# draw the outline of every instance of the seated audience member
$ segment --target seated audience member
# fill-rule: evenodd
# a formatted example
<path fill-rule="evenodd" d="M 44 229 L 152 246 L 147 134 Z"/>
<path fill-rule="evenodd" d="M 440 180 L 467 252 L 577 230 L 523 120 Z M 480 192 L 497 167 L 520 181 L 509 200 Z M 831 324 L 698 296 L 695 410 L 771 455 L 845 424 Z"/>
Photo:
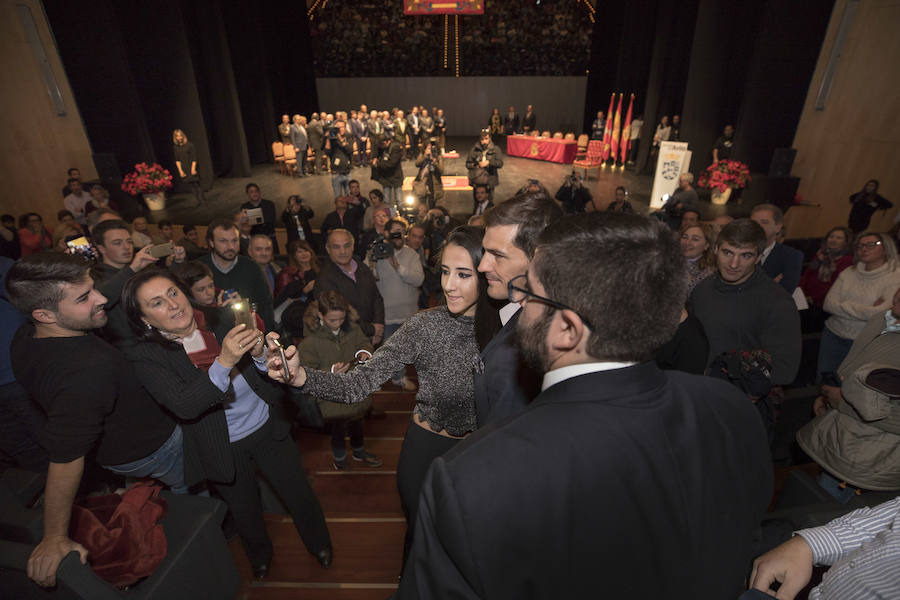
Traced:
<path fill-rule="evenodd" d="M 6 286 L 10 302 L 34 323 L 19 330 L 10 348 L 14 374 L 46 416 L 39 438 L 50 457 L 44 501 L 43 538 L 29 557 L 27 574 L 41 586 L 54 586 L 58 563 L 71 551 L 77 551 L 84 563 L 88 550 L 68 537 L 71 507 L 85 467 L 85 456 L 95 451 L 96 461 L 112 472 L 129 477 L 153 477 L 171 487 L 173 493 L 186 493 L 182 452 L 182 431 L 142 388 L 127 360 L 114 348 L 89 332 L 106 324 L 105 299 L 95 288 L 88 272 L 88 262 L 69 254 L 44 253 L 20 259 L 8 272 Z"/>
<path fill-rule="evenodd" d="M 694 178 L 693 174 L 689 172 L 684 172 L 679 177 L 679 184 L 672 196 L 676 202 L 681 204 L 685 209 L 690 208 L 696 208 L 699 203 L 699 197 L 693 185 Z"/>
<path fill-rule="evenodd" d="M 88 231 L 91 233 L 96 225 L 104 221 L 115 220 L 121 220 L 121 216 L 117 212 L 107 208 L 101 208 L 90 213 L 86 218 Z"/>
<path fill-rule="evenodd" d="M 321 295 L 307 307 L 305 318 L 305 336 L 298 348 L 300 365 L 304 367 L 334 373 L 345 373 L 353 369 L 354 365 L 371 357 L 373 350 L 371 340 L 360 329 L 355 311 L 339 293 L 332 290 Z M 381 467 L 382 460 L 365 449 L 363 426 L 363 417 L 371 406 L 371 397 L 361 402 L 350 405 L 319 399 L 318 404 L 324 420 L 331 425 L 333 465 L 336 470 L 346 470 L 348 465 L 345 439 L 349 434 L 353 460 L 371 467 Z"/>
<path fill-rule="evenodd" d="M 627 190 L 622 186 L 617 186 L 615 189 L 614 201 L 607 205 L 605 212 L 628 214 L 636 214 L 632 206 L 627 200 Z M 592 200 L 590 205 L 594 205 L 594 201 Z"/>
<path fill-rule="evenodd" d="M 849 200 L 852 207 L 849 215 L 848 222 L 849 228 L 856 234 L 866 230 L 869 226 L 872 216 L 879 210 L 886 211 L 893 207 L 892 203 L 877 193 L 879 188 L 879 184 L 878 180 L 872 179 L 867 181 L 863 189 L 856 193 L 850 196 Z"/>
<path fill-rule="evenodd" d="M 128 224 L 121 220 L 109 220 L 97 224 L 93 229 L 92 241 L 97 250 L 100 260 L 91 270 L 91 275 L 94 279 L 97 290 L 107 298 L 105 308 L 107 323 L 101 330 L 104 338 L 115 345 L 120 346 L 133 342 L 133 336 L 120 302 L 121 293 L 126 281 L 137 272 L 156 262 L 155 258 L 150 255 L 147 247 L 135 253 Z"/>
<path fill-rule="evenodd" d="M 73 214 L 66 209 L 62 210 L 58 211 L 57 216 L 58 226 L 54 230 L 54 234 L 56 233 L 56 229 L 70 227 L 79 232 L 85 232 L 75 219 Z"/>
<path fill-rule="evenodd" d="M 734 218 L 728 215 L 720 215 L 715 217 L 710 225 L 712 230 L 714 242 L 718 235 L 725 226 L 735 220 Z"/>
<path fill-rule="evenodd" d="M 364 196 L 361 193 L 360 185 L 358 180 L 354 179 L 349 181 L 348 186 L 349 192 L 347 196 L 348 204 L 348 209 L 354 210 L 361 214 L 363 214 L 370 204 L 368 199 Z"/>
<path fill-rule="evenodd" d="M 67 183 L 71 192 L 64 198 L 63 204 L 75 217 L 80 224 L 86 224 L 86 214 L 85 209 L 88 203 L 92 201 L 93 197 L 88 191 L 84 190 L 80 179 L 70 177 Z"/>
<path fill-rule="evenodd" d="M 174 231 L 172 222 L 168 220 L 162 220 L 157 223 L 157 232 L 151 236 L 154 244 L 162 244 L 170 242 L 174 242 Z"/>
<path fill-rule="evenodd" d="M 287 297 L 300 299 L 306 302 L 305 297 L 312 294 L 316 277 L 320 269 L 317 256 L 308 242 L 301 240 L 294 240 L 288 244 L 288 265 L 281 269 L 275 281 L 275 288 L 276 306 L 285 300 L 281 297 L 284 292 Z"/>
<path fill-rule="evenodd" d="M 374 275 L 369 267 L 354 258 L 355 241 L 351 232 L 345 229 L 335 229 L 329 232 L 325 245 L 330 261 L 324 265 L 316 280 L 314 294 L 316 298 L 330 290 L 338 291 L 356 311 L 359 317 L 359 325 L 363 332 L 372 339 L 373 346 L 379 344 L 384 339 L 384 306 L 383 299 L 378 289 Z"/>
<path fill-rule="evenodd" d="M 483 215 L 486 211 L 494 206 L 492 191 L 488 185 L 484 184 L 480 184 L 473 187 L 473 211 L 472 216 L 478 216 Z"/>
<path fill-rule="evenodd" d="M 845 503 L 856 493 L 855 487 L 865 490 L 886 491 L 900 490 L 900 379 L 900 286 L 893 295 L 890 310 L 872 316 L 855 340 L 850 351 L 837 370 L 841 386 L 823 385 L 822 395 L 816 401 L 814 407 L 817 417 L 797 432 L 797 440 L 801 448 L 826 471 L 819 482 L 839 500 Z"/>
<path fill-rule="evenodd" d="M 766 233 L 766 246 L 762 254 L 761 262 L 763 270 L 786 290 L 789 294 L 793 293 L 800 281 L 803 262 L 803 254 L 797 250 L 784 245 L 777 240 L 778 236 L 783 230 L 783 213 L 777 206 L 770 204 L 760 204 L 753 207 L 750 218 L 758 223 Z"/>
<path fill-rule="evenodd" d="M 187 260 L 194 260 L 208 253 L 208 249 L 199 245 L 199 233 L 194 225 L 184 225 L 182 229 L 183 231 L 183 237 L 176 242 L 176 246 L 184 248 Z M 134 239 L 134 233 L 131 238 Z"/>
<path fill-rule="evenodd" d="M 127 351 L 138 380 L 154 399 L 184 425 L 184 480 L 189 486 L 207 480 L 231 511 L 255 578 L 265 578 L 271 564 L 273 546 L 265 525 L 256 473 L 259 469 L 286 506 L 307 549 L 326 568 L 332 561 L 332 548 L 322 509 L 304 473 L 301 457 L 282 412 L 283 391 L 270 385 L 259 372 L 265 370 L 263 333 L 242 323 L 231 328 L 220 340 L 208 329 L 202 311 L 194 309 L 171 275 L 155 268 L 136 275 L 125 287 L 122 298 L 133 332 L 140 342 Z"/>
<path fill-rule="evenodd" d="M 699 209 L 693 208 L 686 208 L 682 214 L 681 227 L 699 225 L 701 221 L 701 214 Z"/>
<path fill-rule="evenodd" d="M 694 224 L 692 225 L 682 225 L 680 232 L 680 244 L 683 255 L 687 262 L 687 269 L 690 294 L 698 283 L 715 272 L 716 268 L 716 255 L 714 250 L 711 229 L 704 225 Z"/>
<path fill-rule="evenodd" d="M 754 536 L 772 493 L 772 471 L 765 436 L 751 404 L 731 387 L 710 378 L 658 370 L 651 357 L 676 330 L 687 292 L 683 258 L 671 233 L 656 221 L 632 215 L 595 214 L 563 217 L 541 232 L 527 275 L 509 281 L 509 299 L 523 305 L 517 327 L 521 352 L 544 374 L 542 391 L 521 414 L 484 434 L 479 432 L 433 462 L 422 488 L 412 551 L 396 598 L 576 598 L 596 596 L 598 580 L 603 582 L 604 598 L 655 598 L 663 590 L 678 590 L 679 597 L 735 598 L 743 585 Z M 604 497 L 602 510 L 590 499 Z M 616 482 L 617 493 L 608 493 L 611 480 Z"/>
<path fill-rule="evenodd" d="M 132 240 L 135 248 L 140 248 L 152 244 L 152 239 L 149 233 L 149 228 L 148 223 L 145 217 L 140 216 L 134 218 L 131 223 L 132 229 Z"/>
<path fill-rule="evenodd" d="M 562 185 L 556 193 L 555 198 L 561 204 L 563 211 L 567 214 L 583 213 L 587 204 L 593 200 L 589 190 L 583 186 L 583 179 L 581 175 L 573 170 L 571 174 L 566 177 Z"/>
<path fill-rule="evenodd" d="M 739 219 L 723 227 L 716 242 L 716 273 L 699 282 L 690 296 L 691 310 L 702 324 L 710 345 L 708 363 L 723 353 L 737 351 L 765 350 L 771 357 L 772 369 L 770 379 L 772 385 L 786 385 L 792 382 L 799 367 L 801 352 L 801 340 L 799 316 L 792 297 L 757 266 L 765 243 L 765 231 L 751 219 Z"/>
<path fill-rule="evenodd" d="M 251 238 L 248 254 L 251 259 L 258 265 L 266 278 L 270 290 L 274 296 L 274 292 L 275 280 L 282 267 L 274 261 L 274 254 L 271 239 L 267 236 L 260 234 L 255 234 Z"/>
<path fill-rule="evenodd" d="M 33 211 L 20 216 L 18 235 L 22 257 L 41 252 L 53 249 L 53 243 L 52 236 L 48 230 L 43 225 L 41 216 Z"/>
<path fill-rule="evenodd" d="M 810 305 L 819 311 L 823 309 L 825 297 L 842 271 L 853 264 L 852 231 L 845 227 L 835 227 L 828 232 L 815 256 L 801 276 L 800 286 L 804 293 Z"/>
<path fill-rule="evenodd" d="M 303 198 L 298 195 L 292 195 L 288 197 L 286 207 L 281 217 L 282 223 L 286 229 L 288 243 L 297 240 L 308 241 L 311 245 L 313 242 L 313 233 L 309 221 L 315 214 L 312 208 L 308 207 Z"/>
<path fill-rule="evenodd" d="M 820 342 L 817 371 L 821 375 L 834 373 L 845 357 L 856 337 L 873 315 L 882 313 L 889 307 L 893 293 L 900 284 L 900 265 L 895 244 L 885 233 L 865 232 L 856 239 L 854 265 L 842 271 L 825 297 L 824 310 L 831 315 L 826 321 Z"/>
<path fill-rule="evenodd" d="M 247 256 L 251 237 L 252 237 L 252 225 L 251 225 L 245 209 L 240 209 L 233 217 L 233 224 L 238 229 L 239 235 L 239 254 Z"/>
<path fill-rule="evenodd" d="M 0 218 L 0 255 L 11 259 L 16 260 L 21 256 L 21 246 L 15 219 L 12 215 L 4 214 Z"/>
<path fill-rule="evenodd" d="M 654 359 L 659 368 L 665 370 L 674 370 L 701 375 L 705 373 L 709 348 L 709 343 L 700 321 L 693 315 L 689 314 L 687 310 L 683 310 L 679 324 L 674 336 L 663 345 L 657 352 Z"/>
<path fill-rule="evenodd" d="M 360 224 L 357 212 L 349 210 L 346 197 L 340 196 L 335 198 L 334 202 L 335 210 L 326 215 L 320 226 L 320 236 L 323 245 L 328 238 L 330 231 L 334 229 L 344 229 L 350 232 L 355 239 L 359 236 L 360 230 Z M 373 193 L 377 191 L 373 189 Z"/>
<path fill-rule="evenodd" d="M 792 600 L 808 585 L 815 565 L 829 565 L 829 570 L 824 574 L 821 584 L 811 590 L 809 598 L 817 600 L 847 600 L 853 598 L 893 598 L 897 591 L 897 574 L 900 570 L 900 555 L 896 550 L 900 536 L 900 497 L 870 508 L 862 508 L 835 519 L 823 526 L 796 531 L 793 538 L 754 560 L 749 586 L 773 597 Z"/>
<path fill-rule="evenodd" d="M 226 219 L 215 219 L 207 228 L 207 243 L 211 251 L 199 259 L 211 269 L 216 287 L 223 290 L 235 290 L 247 301 L 256 304 L 256 312 L 262 319 L 267 330 L 272 330 L 274 326 L 273 298 L 266 278 L 258 266 L 250 258 L 238 254 L 238 231 L 233 222 Z"/>
<path fill-rule="evenodd" d="M 111 203 L 109 191 L 101 185 L 92 185 L 89 190 L 92 198 L 85 206 L 84 209 L 86 215 L 96 210 L 103 208 L 109 208 L 115 210 L 119 207 Z"/>
<path fill-rule="evenodd" d="M 70 168 L 67 172 L 67 176 L 69 179 L 73 178 L 78 180 L 80 183 L 81 179 L 80 169 L 76 168 Z M 62 188 L 62 197 L 65 199 L 72 191 L 68 183 Z"/>
<path fill-rule="evenodd" d="M 242 204 L 240 208 L 245 210 L 256 209 L 261 209 L 263 221 L 259 223 L 252 224 L 250 234 L 263 234 L 268 236 L 272 241 L 275 254 L 279 252 L 278 244 L 275 234 L 275 223 L 276 217 L 275 206 L 272 201 L 262 198 L 259 186 L 254 183 L 248 183 L 245 187 L 245 191 L 249 201 Z"/>

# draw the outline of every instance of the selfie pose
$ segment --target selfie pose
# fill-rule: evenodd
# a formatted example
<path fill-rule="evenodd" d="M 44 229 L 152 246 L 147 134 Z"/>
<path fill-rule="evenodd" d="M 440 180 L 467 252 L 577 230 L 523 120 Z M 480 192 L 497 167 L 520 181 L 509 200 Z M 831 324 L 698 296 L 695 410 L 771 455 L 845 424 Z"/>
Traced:
<path fill-rule="evenodd" d="M 130 278 L 122 293 L 122 302 L 138 343 L 126 351 L 138 378 L 154 399 L 181 421 L 184 432 L 184 458 L 185 480 L 189 486 L 208 480 L 230 509 L 255 577 L 266 577 L 274 550 L 264 522 L 256 474 L 258 467 L 288 510 L 305 545 L 323 567 L 330 567 L 332 556 L 331 540 L 321 507 L 306 478 L 299 452 L 290 435 L 290 426 L 281 413 L 281 392 L 259 374 L 265 370 L 263 334 L 253 326 L 252 313 L 239 309 L 247 303 L 235 303 L 223 310 L 233 310 L 240 322 L 219 339 L 206 328 L 202 312 L 195 310 L 176 281 L 165 271 L 147 269 Z"/>
<path fill-rule="evenodd" d="M 486 278 L 475 270 L 482 257 L 482 228 L 464 226 L 452 231 L 440 253 L 441 282 L 447 305 L 412 315 L 369 359 L 349 373 L 330 373 L 301 367 L 295 347 L 286 349 L 290 378 L 284 379 L 280 357 L 270 351 L 270 377 L 291 384 L 295 393 L 304 393 L 337 402 L 352 403 L 364 401 L 398 370 L 409 364 L 414 365 L 419 378 L 419 388 L 411 422 L 405 436 L 397 468 L 398 487 L 407 521 L 407 533 L 404 545 L 404 562 L 411 544 L 421 485 L 432 459 L 443 454 L 477 428 L 472 373 L 481 367 L 480 350 L 500 327 L 498 312 L 488 303 Z"/>

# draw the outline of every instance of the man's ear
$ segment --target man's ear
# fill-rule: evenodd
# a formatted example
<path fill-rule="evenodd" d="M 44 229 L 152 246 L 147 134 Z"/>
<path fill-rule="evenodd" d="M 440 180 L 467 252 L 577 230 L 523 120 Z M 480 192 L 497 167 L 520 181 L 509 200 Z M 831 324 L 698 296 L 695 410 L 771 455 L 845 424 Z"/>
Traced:
<path fill-rule="evenodd" d="M 57 316 L 55 311 L 51 311 L 47 309 L 34 309 L 31 314 L 32 318 L 38 323 L 45 324 L 53 324 L 57 323 Z"/>
<path fill-rule="evenodd" d="M 556 311 L 548 330 L 548 344 L 551 350 L 564 354 L 576 350 L 584 344 L 589 333 L 580 317 L 572 310 L 565 309 Z"/>

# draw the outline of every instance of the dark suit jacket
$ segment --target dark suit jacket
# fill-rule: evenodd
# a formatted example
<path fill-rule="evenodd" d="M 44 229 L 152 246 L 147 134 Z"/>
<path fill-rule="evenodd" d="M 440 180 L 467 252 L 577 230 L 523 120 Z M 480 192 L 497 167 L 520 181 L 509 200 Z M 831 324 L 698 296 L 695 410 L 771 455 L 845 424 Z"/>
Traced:
<path fill-rule="evenodd" d="M 180 345 L 164 345 L 152 342 L 141 342 L 125 350 L 127 358 L 132 362 L 137 377 L 156 402 L 171 412 L 182 426 L 184 437 L 184 463 L 186 484 L 192 485 L 205 479 L 226 483 L 234 480 L 234 466 L 223 405 L 234 400 L 233 386 L 223 392 L 212 383 L 204 370 L 196 368 Z M 274 383 L 260 375 L 249 358 L 245 357 L 238 366 L 251 388 L 270 405 L 270 418 L 273 422 L 275 439 L 285 439 L 291 428 L 283 416 L 281 404 L 283 393 Z"/>
<path fill-rule="evenodd" d="M 527 112 L 522 119 L 522 123 L 523 129 L 529 131 L 535 129 L 536 125 L 536 114 L 531 112 L 530 116 Z"/>
<path fill-rule="evenodd" d="M 751 544 L 772 493 L 772 471 L 765 433 L 755 409 L 736 388 L 712 378 L 659 370 L 652 362 L 632 367 L 582 375 L 561 382 L 544 391 L 523 414 L 492 431 L 478 431 L 433 462 L 422 489 L 413 547 L 396 597 L 400 599 L 647 598 L 667 597 L 717 600 L 739 596 L 751 557 Z"/>
<path fill-rule="evenodd" d="M 360 327 L 367 336 L 371 336 L 375 333 L 373 324 L 384 324 L 384 303 L 382 295 L 378 289 L 374 275 L 366 265 L 359 261 L 355 275 L 357 280 L 354 281 L 332 262 L 328 260 L 318 275 L 314 289 L 314 294 L 316 298 L 328 290 L 335 290 L 341 293 L 351 306 L 355 308 L 358 314 Z"/>
<path fill-rule="evenodd" d="M 508 113 L 503 114 L 503 126 L 505 135 L 509 135 L 513 134 L 519 130 L 520 118 L 516 112 L 511 119 Z"/>
<path fill-rule="evenodd" d="M 474 394 L 477 416 L 477 423 L 479 428 L 491 423 L 498 423 L 514 415 L 521 413 L 540 392 L 541 376 L 524 363 L 520 353 L 514 342 L 515 327 L 521 311 L 520 309 L 494 337 L 482 351 L 481 356 L 484 367 L 483 375 L 476 372 L 474 379 Z"/>
<path fill-rule="evenodd" d="M 789 294 L 793 293 L 795 289 L 799 284 L 802 275 L 803 257 L 802 252 L 790 247 L 784 245 L 780 243 L 776 243 L 766 260 L 762 266 L 764 271 L 773 279 L 781 273 L 782 277 L 780 284 Z"/>

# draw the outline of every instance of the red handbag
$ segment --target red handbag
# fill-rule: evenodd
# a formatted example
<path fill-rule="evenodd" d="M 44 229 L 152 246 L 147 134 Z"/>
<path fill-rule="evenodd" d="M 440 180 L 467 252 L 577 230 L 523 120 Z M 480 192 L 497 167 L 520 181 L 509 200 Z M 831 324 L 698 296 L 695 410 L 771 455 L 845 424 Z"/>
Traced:
<path fill-rule="evenodd" d="M 131 486 L 123 495 L 113 494 L 85 498 L 79 503 L 73 505 L 70 526 L 70 538 L 84 546 L 89 551 L 88 560 L 97 575 L 116 587 L 128 586 L 151 574 L 166 556 L 167 544 L 161 521 L 169 510 L 165 499 L 158 497 L 161 487 L 150 482 L 138 482 Z"/>

